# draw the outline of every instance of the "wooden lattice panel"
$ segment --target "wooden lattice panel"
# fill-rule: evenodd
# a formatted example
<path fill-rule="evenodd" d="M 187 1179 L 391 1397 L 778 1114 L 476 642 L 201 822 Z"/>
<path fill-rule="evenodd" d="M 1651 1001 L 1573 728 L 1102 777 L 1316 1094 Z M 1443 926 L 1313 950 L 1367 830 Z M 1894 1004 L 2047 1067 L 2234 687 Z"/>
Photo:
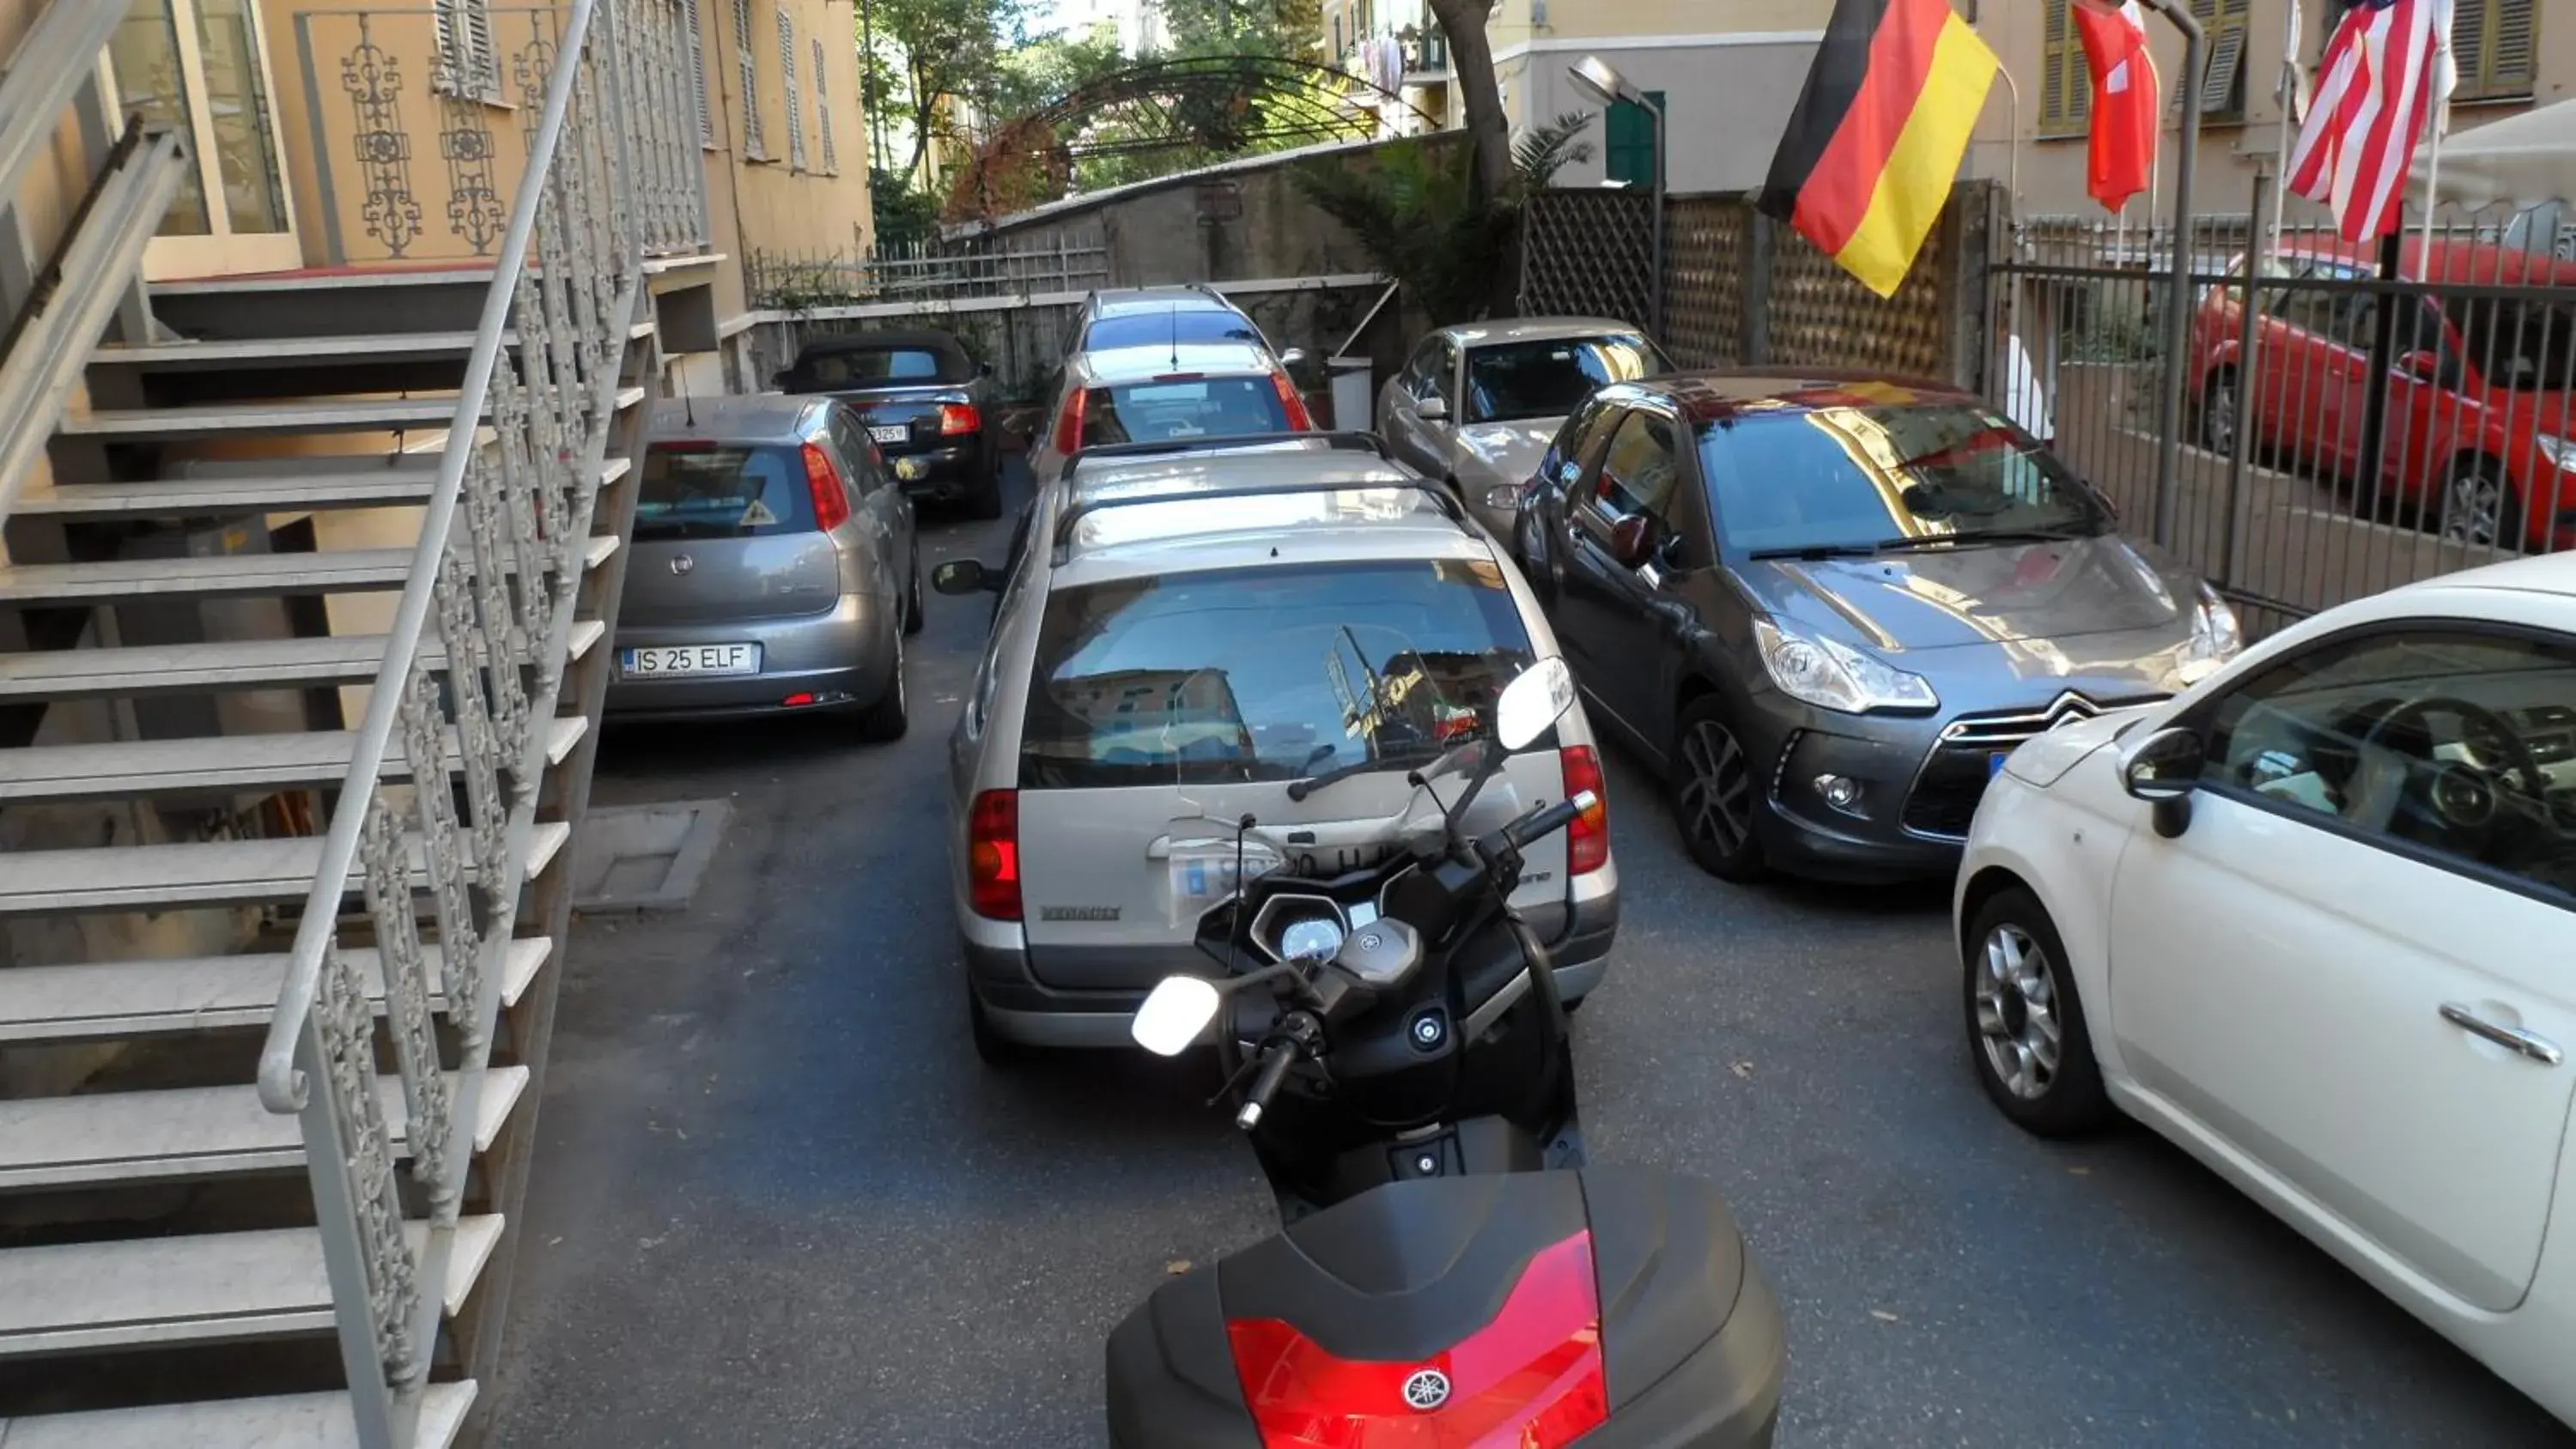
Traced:
<path fill-rule="evenodd" d="M 1784 366 L 1851 367 L 1909 376 L 1938 378 L 1946 375 L 1954 325 L 1947 282 L 1953 271 L 1949 254 L 1957 213 L 1947 211 L 1893 298 L 1880 299 L 1818 249 L 1787 227 L 1775 229 L 1776 248 L 1771 269 L 1769 332 L 1771 360 Z"/>
<path fill-rule="evenodd" d="M 1741 198 L 1715 196 L 1695 196 L 1672 199 L 1667 216 L 1666 307 L 1662 341 L 1675 363 L 1682 367 L 1728 366 L 1743 361 L 1745 267 L 1752 210 Z"/>
<path fill-rule="evenodd" d="M 1525 227 L 1526 262 L 1520 308 L 1523 315 L 1596 315 L 1643 323 L 1650 310 L 1652 197 L 1635 191 L 1553 190 L 1539 191 L 1530 198 Z"/>

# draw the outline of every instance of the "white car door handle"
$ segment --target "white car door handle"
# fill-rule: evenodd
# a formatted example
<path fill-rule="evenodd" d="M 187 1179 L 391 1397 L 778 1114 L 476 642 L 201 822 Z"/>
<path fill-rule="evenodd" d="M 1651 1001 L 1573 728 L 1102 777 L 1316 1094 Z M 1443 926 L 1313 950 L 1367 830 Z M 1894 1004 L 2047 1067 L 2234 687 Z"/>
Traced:
<path fill-rule="evenodd" d="M 2556 1044 L 2537 1034 L 2518 1028 L 2504 1026 L 2485 1020 L 2467 1007 L 2456 1003 L 2443 1003 L 2438 1010 L 2443 1019 L 2473 1034 L 2543 1065 L 2554 1067 L 2563 1064 L 2564 1054 Z"/>

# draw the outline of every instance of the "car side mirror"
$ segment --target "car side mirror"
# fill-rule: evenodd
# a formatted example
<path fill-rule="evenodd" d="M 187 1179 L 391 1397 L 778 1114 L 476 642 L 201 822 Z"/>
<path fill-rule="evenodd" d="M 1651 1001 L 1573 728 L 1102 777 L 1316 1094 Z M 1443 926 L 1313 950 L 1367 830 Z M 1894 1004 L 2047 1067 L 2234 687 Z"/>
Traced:
<path fill-rule="evenodd" d="M 1001 571 L 988 568 L 976 559 L 945 561 L 934 568 L 931 582 L 935 591 L 944 595 L 966 595 L 982 592 L 1000 592 L 1004 577 Z"/>
<path fill-rule="evenodd" d="M 2437 381 L 2441 370 L 2439 359 L 2435 353 L 2423 349 L 2404 353 L 2395 363 L 2396 370 L 2403 375 L 2416 381 L 2432 383 Z"/>
<path fill-rule="evenodd" d="M 996 375 L 996 370 L 993 364 L 988 361 L 978 363 L 977 367 L 978 375 L 989 378 Z"/>
<path fill-rule="evenodd" d="M 1283 370 L 1295 370 L 1305 367 L 1311 358 L 1306 349 L 1292 347 L 1278 354 L 1277 359 Z"/>
<path fill-rule="evenodd" d="M 1418 417 L 1424 422 L 1438 422 L 1446 420 L 1450 414 L 1446 400 L 1439 395 L 1435 394 L 1418 401 L 1415 409 Z"/>
<path fill-rule="evenodd" d="M 1651 516 L 1640 513 L 1621 518 L 1613 527 L 1610 542 L 1612 555 L 1624 568 L 1638 568 L 1652 561 L 1658 540 L 1655 521 Z"/>
<path fill-rule="evenodd" d="M 778 371 L 772 374 L 770 381 L 772 386 L 784 390 L 792 385 L 795 375 L 792 368 Z"/>
<path fill-rule="evenodd" d="M 2159 836 L 2170 839 L 2180 836 L 2189 825 L 2191 798 L 2206 764 L 2205 744 L 2197 731 L 2171 727 L 2157 731 L 2122 754 L 2118 765 L 2123 786 L 2130 795 L 2154 806 L 2153 824 Z"/>

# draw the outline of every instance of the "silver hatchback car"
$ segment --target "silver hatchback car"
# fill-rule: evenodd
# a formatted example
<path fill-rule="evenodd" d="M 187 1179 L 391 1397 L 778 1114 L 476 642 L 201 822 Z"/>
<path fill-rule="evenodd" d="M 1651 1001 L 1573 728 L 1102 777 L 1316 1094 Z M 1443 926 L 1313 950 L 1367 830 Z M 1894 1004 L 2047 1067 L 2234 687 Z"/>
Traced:
<path fill-rule="evenodd" d="M 661 402 L 641 467 L 633 546 L 617 618 L 614 671 L 604 711 L 616 719 L 682 719 L 825 711 L 850 712 L 862 738 L 888 741 L 905 733 L 904 638 L 922 626 L 921 576 L 912 502 L 888 478 L 856 412 L 834 399 L 771 395 Z"/>
<path fill-rule="evenodd" d="M 1007 575 L 971 560 L 941 564 L 933 579 L 940 592 L 1001 591 L 999 616 L 952 740 L 951 869 L 975 1044 L 988 1061 L 1009 1058 L 1018 1046 L 1126 1046 L 1132 1013 L 1165 974 L 1217 970 L 1192 944 L 1208 901 L 1167 845 L 1182 820 L 1256 821 L 1301 869 L 1343 863 L 1332 844 L 1401 809 L 1411 794 L 1406 768 L 1492 727 L 1493 702 L 1513 676 L 1559 649 L 1527 583 L 1443 489 L 1387 458 L 1374 435 L 1308 433 L 1131 444 L 1077 452 L 1036 496 L 1027 540 Z M 1552 952 L 1564 998 L 1578 999 L 1601 981 L 1615 933 L 1619 895 L 1603 807 L 1531 849 L 1516 904 Z M 1512 790 L 1531 802 L 1604 792 L 1593 734 L 1579 709 L 1505 767 Z"/>

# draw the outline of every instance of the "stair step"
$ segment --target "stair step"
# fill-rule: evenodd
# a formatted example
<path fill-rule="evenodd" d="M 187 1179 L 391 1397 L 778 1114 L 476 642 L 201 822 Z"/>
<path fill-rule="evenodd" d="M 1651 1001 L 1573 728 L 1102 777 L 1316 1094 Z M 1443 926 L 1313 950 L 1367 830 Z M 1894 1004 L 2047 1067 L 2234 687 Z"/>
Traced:
<path fill-rule="evenodd" d="M 287 952 L 210 957 L 85 963 L 0 969 L 0 1044 L 103 1040 L 198 1030 L 261 1027 L 271 1019 L 291 962 Z M 527 937 L 511 940 L 503 960 L 502 1005 L 515 1006 L 551 954 L 550 938 Z M 359 976 L 378 1015 L 386 1009 L 381 957 L 375 948 L 344 948 L 342 954 Z M 431 1008 L 446 1013 L 442 950 L 433 943 L 423 949 Z"/>
<path fill-rule="evenodd" d="M 268 1112 L 253 1085 L 189 1089 L 95 1094 L 0 1101 L 0 1191 L 99 1185 L 298 1168 L 306 1162 L 299 1118 Z M 522 1065 L 491 1068 L 477 1106 L 473 1151 L 487 1151 L 526 1088 L 530 1071 Z M 398 1157 L 408 1158 L 406 1106 L 400 1077 L 380 1077 L 377 1094 Z"/>
<path fill-rule="evenodd" d="M 333 361 L 366 363 L 408 361 L 454 356 L 461 360 L 470 354 L 475 336 L 472 331 L 393 332 L 368 335 L 259 338 L 187 339 L 141 345 L 104 344 L 93 351 L 91 365 L 138 367 L 158 371 L 179 371 L 267 364 L 292 365 Z"/>
<path fill-rule="evenodd" d="M 0 1358 L 109 1349 L 149 1348 L 328 1333 L 334 1328 L 333 1302 L 318 1229 L 284 1229 L 125 1240 L 0 1250 Z M 460 1219 L 441 1294 L 447 1314 L 458 1312 L 502 1232 L 502 1218 L 488 1215 Z M 427 1239 L 427 1224 L 413 1221 L 405 1225 L 415 1259 Z"/>
<path fill-rule="evenodd" d="M 181 645 L 75 649 L 0 654 L 0 704 L 65 699 L 367 683 L 376 678 L 386 645 L 386 636 L 350 635 Z M 581 620 L 573 625 L 569 658 L 580 659 L 606 634 L 603 621 Z M 443 648 L 433 636 L 422 640 L 422 657 L 428 668 L 443 667 Z"/>
<path fill-rule="evenodd" d="M 61 564 L 0 565 L 0 605 L 111 604 L 145 598 L 170 599 L 344 593 L 401 588 L 409 576 L 415 551 L 407 547 L 287 553 L 115 560 Z M 613 553 L 619 541 L 611 535 L 588 539 L 584 566 L 594 569 Z"/>
<path fill-rule="evenodd" d="M 107 409 L 65 414 L 58 427 L 61 434 L 118 441 L 192 440 L 225 435 L 320 433 L 445 426 L 452 420 L 457 404 L 455 397 L 432 397 L 238 402 L 138 409 Z"/>
<path fill-rule="evenodd" d="M 360 1449 L 350 1398 L 345 1392 L 194 1402 L 127 1409 L 0 1420 L 0 1444 L 9 1449 L 308 1449 Z M 477 1393 L 471 1380 L 431 1385 L 424 1392 L 419 1427 L 412 1449 L 446 1449 L 454 1443 Z"/>
<path fill-rule="evenodd" d="M 306 898 L 319 868 L 323 837 L 277 839 L 13 852 L 5 877 L 0 877 L 0 915 L 166 909 L 296 902 Z M 569 837 L 569 825 L 547 821 L 535 826 L 526 874 L 533 878 L 554 858 Z M 346 888 L 354 894 L 362 882 L 354 867 Z M 425 874 L 415 866 L 415 886 L 425 884 Z"/>
<path fill-rule="evenodd" d="M 345 777 L 358 739 L 355 731 L 234 735 L 24 748 L 0 752 L 0 805 L 114 799 L 179 792 L 245 792 L 336 785 Z M 586 730 L 586 722 L 578 716 L 545 721 L 547 762 L 560 765 Z M 389 754 L 382 779 L 410 779 L 411 771 L 398 744 Z M 446 743 L 450 773 L 462 768 L 456 734 L 450 728 Z"/>
<path fill-rule="evenodd" d="M 433 453 L 404 459 L 413 466 L 358 467 L 338 472 L 269 475 L 249 474 L 97 484 L 60 485 L 24 493 L 12 507 L 13 516 L 76 519 L 197 516 L 426 505 L 436 484 Z M 629 460 L 612 457 L 603 466 L 602 486 L 613 484 L 629 470 Z"/>
<path fill-rule="evenodd" d="M 25 493 L 12 508 L 13 516 L 89 519 L 141 516 L 197 516 L 260 512 L 297 512 L 315 509 L 420 506 L 428 502 L 437 479 L 429 470 L 388 468 L 353 474 L 242 478 L 209 478 L 61 486 Z"/>

